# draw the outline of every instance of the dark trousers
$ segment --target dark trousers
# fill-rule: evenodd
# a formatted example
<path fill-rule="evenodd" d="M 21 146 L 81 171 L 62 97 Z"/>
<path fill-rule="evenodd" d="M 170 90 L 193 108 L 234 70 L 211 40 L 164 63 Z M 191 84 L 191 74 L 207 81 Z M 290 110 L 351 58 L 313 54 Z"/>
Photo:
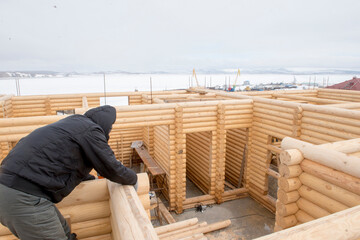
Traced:
<path fill-rule="evenodd" d="M 4 226 L 8 227 L 15 236 L 23 240 L 65 240 L 70 239 L 70 229 L 66 221 L 54 204 L 49 200 L 28 194 L 5 186 L 0 183 L 0 221 Z"/>

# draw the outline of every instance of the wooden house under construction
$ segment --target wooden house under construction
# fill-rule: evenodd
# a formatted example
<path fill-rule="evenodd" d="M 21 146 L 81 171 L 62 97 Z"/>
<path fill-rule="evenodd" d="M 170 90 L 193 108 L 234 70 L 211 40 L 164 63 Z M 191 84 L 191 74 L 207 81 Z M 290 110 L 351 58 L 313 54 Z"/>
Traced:
<path fill-rule="evenodd" d="M 360 137 L 360 92 L 347 90 L 327 89 L 251 92 L 227 92 L 198 88 L 185 90 L 150 92 L 107 93 L 106 97 L 128 97 L 128 106 L 117 106 L 117 119 L 112 130 L 109 143 L 119 161 L 128 166 L 133 162 L 134 150 L 130 145 L 136 141 L 142 141 L 153 160 L 161 167 L 165 174 L 154 178 L 169 203 L 169 210 L 179 213 L 198 204 L 213 204 L 249 196 L 276 214 L 275 230 L 278 237 L 300 234 L 298 239 L 306 239 L 308 232 L 331 233 L 325 229 L 334 228 L 336 219 L 342 219 L 342 224 L 349 218 L 348 228 L 336 229 L 341 239 L 353 239 L 360 236 Z M 82 113 L 89 108 L 100 106 L 101 93 L 28 96 L 0 96 L 0 162 L 18 141 L 35 129 L 65 117 L 64 113 Z M 186 196 L 186 178 L 193 182 L 204 194 L 193 198 Z M 269 235 L 263 239 L 277 239 L 277 237 Z M 280 231 L 291 227 L 292 231 Z M 331 232 L 333 240 L 336 233 Z"/>

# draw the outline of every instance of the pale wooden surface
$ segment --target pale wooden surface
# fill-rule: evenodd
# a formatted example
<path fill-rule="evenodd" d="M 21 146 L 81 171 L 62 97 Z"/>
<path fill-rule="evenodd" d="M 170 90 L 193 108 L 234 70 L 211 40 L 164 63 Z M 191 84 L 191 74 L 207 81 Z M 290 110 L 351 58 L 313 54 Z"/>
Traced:
<path fill-rule="evenodd" d="M 133 239 L 139 240 L 144 239 L 158 239 L 157 235 L 150 221 L 146 212 L 136 194 L 135 189 L 131 186 L 122 186 L 112 182 L 108 181 L 108 185 L 110 196 L 110 206 L 112 214 L 111 216 L 111 220 L 113 235 L 113 239 L 119 240 L 124 239 L 128 240 Z"/>
<path fill-rule="evenodd" d="M 302 240 L 306 239 L 319 240 L 327 239 L 336 240 L 351 240 L 360 238 L 360 206 L 352 208 L 333 214 L 326 217 L 317 219 L 313 221 L 306 223 L 281 231 L 256 239 L 257 240 L 277 240 L 281 239 L 294 240 Z"/>
<path fill-rule="evenodd" d="M 295 139 L 291 138 L 284 138 L 281 144 L 282 148 L 286 150 L 289 149 L 297 149 L 301 151 L 304 157 L 311 160 L 321 164 L 338 170 L 359 178 L 360 176 L 360 168 L 359 166 L 360 158 L 346 155 L 346 154 L 324 147 L 318 146 Z"/>

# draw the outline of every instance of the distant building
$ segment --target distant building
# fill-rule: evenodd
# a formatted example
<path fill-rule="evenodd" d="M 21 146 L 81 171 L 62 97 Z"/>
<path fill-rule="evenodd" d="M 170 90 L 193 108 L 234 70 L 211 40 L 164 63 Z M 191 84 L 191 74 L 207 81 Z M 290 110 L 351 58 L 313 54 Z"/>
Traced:
<path fill-rule="evenodd" d="M 356 90 L 360 91 L 360 78 L 354 77 L 353 78 L 353 79 L 340 83 L 330 86 L 326 87 L 328 88 L 337 89 Z"/>
<path fill-rule="evenodd" d="M 244 85 L 250 85 L 250 81 L 246 80 L 245 80 L 243 84 Z"/>

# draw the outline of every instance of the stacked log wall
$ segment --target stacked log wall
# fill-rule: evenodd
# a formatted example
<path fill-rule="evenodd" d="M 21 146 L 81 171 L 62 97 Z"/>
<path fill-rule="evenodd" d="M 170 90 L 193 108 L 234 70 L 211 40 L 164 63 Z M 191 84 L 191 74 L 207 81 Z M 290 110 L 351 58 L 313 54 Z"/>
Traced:
<path fill-rule="evenodd" d="M 0 119 L 5 115 L 9 117 L 22 117 L 39 116 L 56 115 L 57 111 L 72 110 L 85 107 L 84 104 L 84 96 L 86 100 L 86 107 L 90 108 L 100 106 L 100 98 L 104 97 L 104 93 L 86 93 L 82 94 L 64 94 L 46 95 L 16 96 L 9 95 L 0 97 Z M 128 104 L 131 105 L 147 104 L 142 102 L 142 94 L 149 93 L 149 92 L 110 92 L 106 93 L 106 97 L 128 97 Z M 164 95 L 168 93 L 163 91 L 153 91 L 154 94 Z M 183 94 L 187 92 L 183 90 L 174 91 L 171 93 Z"/>
<path fill-rule="evenodd" d="M 220 201 L 224 192 L 225 174 L 225 168 L 226 134 L 227 129 L 247 128 L 251 127 L 252 117 L 252 100 L 232 100 L 228 101 L 214 101 L 204 102 L 182 103 L 176 104 L 181 111 L 178 115 L 180 120 L 175 122 L 173 135 L 169 135 L 175 142 L 170 141 L 171 147 L 174 143 L 176 146 L 181 146 L 184 148 L 176 148 L 176 151 L 171 153 L 171 159 L 175 159 L 173 168 L 177 170 L 176 175 L 185 182 L 186 172 L 186 162 L 188 149 L 185 149 L 187 141 L 186 137 L 193 133 L 199 133 L 210 132 L 211 144 L 209 152 L 210 166 L 209 172 L 210 184 L 210 189 L 205 191 L 209 193 L 202 199 L 205 201 Z M 185 194 L 185 186 L 181 185 L 181 189 L 179 193 L 174 190 L 176 196 L 181 196 L 181 200 L 177 201 L 170 199 L 170 209 L 175 209 L 174 205 L 184 205 L 184 207 L 190 207 L 195 204 L 190 199 L 186 199 Z M 174 177 L 175 171 L 170 177 L 172 182 L 170 186 L 181 184 L 178 179 Z M 182 145 L 176 145 L 178 140 Z M 177 209 L 181 213 L 182 207 Z M 175 166 L 178 160 L 178 167 Z M 180 139 L 176 140 L 180 135 Z M 183 164 L 179 162 L 184 161 Z"/>
<path fill-rule="evenodd" d="M 296 137 L 299 133 L 299 119 L 301 119 L 301 114 L 299 110 L 299 104 L 277 100 L 264 99 L 254 98 L 252 135 L 249 152 L 248 161 L 249 189 L 251 196 L 272 211 L 275 211 L 275 205 L 273 199 L 268 197 L 268 171 L 270 164 L 270 151 L 278 151 L 275 149 L 268 149 L 272 138 L 276 138 L 280 140 L 287 136 L 292 136 Z"/>
<path fill-rule="evenodd" d="M 113 128 L 110 134 L 109 144 L 113 151 L 117 160 L 121 161 L 125 166 L 130 166 L 130 159 L 134 153 L 132 148 L 131 147 L 132 142 L 137 141 L 141 141 L 143 138 L 143 133 L 142 128 L 129 128 L 125 129 Z"/>
<path fill-rule="evenodd" d="M 275 210 L 274 204 L 266 198 L 267 193 L 268 153 L 274 149 L 269 148 L 269 137 L 275 137 L 281 139 L 287 136 L 295 137 L 316 144 L 360 137 L 358 129 L 360 125 L 359 120 L 359 112 L 351 110 L 287 102 L 276 100 L 249 97 L 245 96 L 246 100 L 239 100 L 217 101 L 140 105 L 117 107 L 117 119 L 113 127 L 110 143 L 118 159 L 122 161 L 127 165 L 131 150 L 130 145 L 132 141 L 143 140 L 150 149 L 152 156 L 157 160 L 154 134 L 156 126 L 168 126 L 169 158 L 168 192 L 171 209 L 186 203 L 185 190 L 184 184 L 186 175 L 186 135 L 202 132 L 211 132 L 210 168 L 209 173 L 211 181 L 208 199 L 214 200 L 216 195 L 219 202 L 224 191 L 224 184 L 226 173 L 226 153 L 232 144 L 227 141 L 227 134 L 231 140 L 232 130 L 249 128 L 249 143 L 248 163 L 246 169 L 247 186 L 250 191 L 251 196 L 270 209 Z M 9 133 L 8 128 L 0 129 L 1 149 L 2 155 L 22 137 L 37 127 L 30 124 L 25 124 L 17 127 Z M 152 129 L 153 133 L 147 135 L 148 129 Z M 313 97 L 315 92 L 313 91 L 308 94 Z M 7 133 L 1 135 L 1 130 Z M 141 99 L 142 95 L 135 96 Z M 292 95 L 300 95 L 299 92 Z M 29 129 L 26 125 L 30 125 Z"/>
<path fill-rule="evenodd" d="M 88 107 L 96 107 L 100 105 L 100 97 L 96 96 L 92 97 L 85 94 L 76 96 L 68 95 L 59 95 L 37 96 L 17 96 L 11 98 L 13 113 L 13 117 L 21 117 L 38 116 L 57 115 L 58 111 L 72 110 L 83 107 L 83 97 L 87 98 Z"/>
<path fill-rule="evenodd" d="M 353 148 L 353 142 L 346 141 L 336 142 L 332 144 L 315 145 L 295 139 L 287 138 L 281 143 L 284 150 L 281 154 L 281 162 L 278 197 L 276 213 L 275 231 L 284 229 L 320 218 L 360 205 L 360 172 L 358 168 L 354 168 L 353 164 L 357 165 L 360 159 L 348 154 L 339 151 L 349 152 L 349 149 L 356 151 L 358 147 Z M 342 145 L 341 149 L 336 147 Z"/>
<path fill-rule="evenodd" d="M 210 177 L 211 171 L 210 172 L 211 152 L 211 141 L 212 139 L 211 132 L 206 132 L 190 133 L 186 135 L 186 174 L 189 179 L 205 194 L 209 193 L 211 181 Z"/>
<path fill-rule="evenodd" d="M 322 89 L 318 89 L 318 92 L 317 97 L 320 98 L 331 99 L 335 100 L 339 100 L 349 102 L 360 102 L 360 91 L 350 90 L 333 89 L 327 88 L 320 88 Z"/>
<path fill-rule="evenodd" d="M 301 126 L 301 132 L 300 139 L 310 143 L 319 144 L 323 144 L 323 143 L 340 141 L 348 139 L 359 138 L 360 136 L 360 111 L 351 110 L 347 109 L 342 109 L 333 107 L 317 106 L 301 104 L 302 111 Z"/>
<path fill-rule="evenodd" d="M 248 131 L 244 128 L 239 129 L 231 129 L 227 131 L 226 140 L 226 145 L 225 168 L 225 179 L 235 187 L 239 185 L 240 178 L 239 180 L 243 159 L 246 155 L 245 147 L 248 143 Z M 248 176 L 244 170 L 244 177 L 246 180 Z M 246 165 L 245 161 L 243 165 Z M 244 155 L 245 152 L 245 156 Z"/>
<path fill-rule="evenodd" d="M 155 126 L 154 129 L 154 159 L 156 159 L 156 161 L 160 166 L 166 173 L 165 179 L 158 179 L 157 183 L 158 183 L 160 187 L 164 189 L 164 196 L 168 199 L 169 199 L 170 191 L 170 169 L 171 161 L 174 159 L 171 159 L 170 154 L 171 150 L 172 152 L 174 151 L 174 147 L 170 145 L 170 127 L 167 125 L 164 125 L 160 126 Z"/>

